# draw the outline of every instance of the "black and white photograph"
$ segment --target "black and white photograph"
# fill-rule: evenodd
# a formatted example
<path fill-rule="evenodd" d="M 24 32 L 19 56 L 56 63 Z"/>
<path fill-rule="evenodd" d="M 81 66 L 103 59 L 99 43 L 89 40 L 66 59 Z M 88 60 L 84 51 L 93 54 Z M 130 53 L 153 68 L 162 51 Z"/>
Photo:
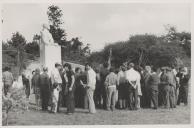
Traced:
<path fill-rule="evenodd" d="M 147 2 L 95 2 L 49 2 L 34 2 L 29 3 L 15 2 L 1 3 L 1 16 L 2 72 L 1 76 L 2 102 L 2 126 L 32 126 L 89 125 L 191 125 L 191 12 L 192 9 L 191 2 L 165 2 L 161 3 Z"/>

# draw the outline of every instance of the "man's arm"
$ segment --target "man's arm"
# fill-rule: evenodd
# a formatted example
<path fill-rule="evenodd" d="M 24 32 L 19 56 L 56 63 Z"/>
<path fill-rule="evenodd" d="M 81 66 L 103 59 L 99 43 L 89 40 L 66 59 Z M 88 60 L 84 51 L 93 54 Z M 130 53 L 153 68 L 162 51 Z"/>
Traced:
<path fill-rule="evenodd" d="M 71 77 L 72 80 L 71 85 L 69 89 L 71 91 L 75 82 L 75 78 L 73 74 Z"/>
<path fill-rule="evenodd" d="M 10 84 L 13 84 L 14 79 L 12 73 L 11 74 L 11 79 L 12 83 Z"/>
<path fill-rule="evenodd" d="M 109 76 L 107 76 L 104 83 L 107 88 L 109 85 Z"/>
<path fill-rule="evenodd" d="M 120 83 L 120 77 L 121 77 L 119 73 L 118 72 L 117 79 L 117 83 L 118 87 Z"/>

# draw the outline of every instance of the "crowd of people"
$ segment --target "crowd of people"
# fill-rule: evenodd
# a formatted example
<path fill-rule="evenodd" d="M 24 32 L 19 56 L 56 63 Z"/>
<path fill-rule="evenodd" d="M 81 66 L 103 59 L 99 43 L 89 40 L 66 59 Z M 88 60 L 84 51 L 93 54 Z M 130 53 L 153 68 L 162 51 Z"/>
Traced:
<path fill-rule="evenodd" d="M 30 95 L 30 89 L 32 89 L 35 96 L 36 105 L 37 109 L 42 108 L 43 111 L 48 111 L 49 105 L 51 109 L 49 109 L 50 112 L 55 113 L 60 112 L 60 107 L 67 107 L 67 114 L 72 114 L 75 112 L 75 108 L 80 108 L 89 109 L 89 113 L 93 114 L 96 113 L 96 107 L 100 109 L 104 109 L 108 111 L 114 111 L 116 107 L 118 109 L 137 110 L 141 108 L 148 108 L 157 109 L 158 107 L 165 108 L 176 108 L 176 106 L 183 102 L 186 106 L 188 103 L 188 92 L 190 76 L 187 67 L 181 67 L 177 70 L 172 67 L 163 67 L 157 68 L 150 66 L 145 66 L 144 68 L 137 66 L 132 63 L 122 64 L 118 69 L 111 67 L 109 68 L 108 64 L 104 63 L 102 68 L 93 69 L 91 65 L 87 63 L 84 71 L 78 67 L 73 70 L 71 64 L 67 63 L 63 65 L 56 63 L 52 70 L 50 74 L 48 74 L 48 69 L 49 68 L 45 67 L 41 70 L 37 68 L 32 73 L 32 78 L 30 81 L 23 73 L 22 78 L 25 89 L 27 99 Z M 9 90 L 13 83 L 13 77 L 10 68 L 6 67 L 4 73 L 3 71 L 4 95 L 6 96 Z"/>

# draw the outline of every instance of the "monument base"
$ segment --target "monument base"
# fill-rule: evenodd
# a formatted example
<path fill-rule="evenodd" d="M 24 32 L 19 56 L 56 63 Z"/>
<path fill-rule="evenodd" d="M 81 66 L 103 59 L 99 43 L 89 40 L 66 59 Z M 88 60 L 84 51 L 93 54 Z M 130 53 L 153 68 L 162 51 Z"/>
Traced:
<path fill-rule="evenodd" d="M 42 44 L 40 47 L 40 63 L 42 68 L 44 66 L 48 68 L 48 71 L 50 75 L 50 71 L 54 68 L 56 62 L 57 63 L 61 63 L 61 46 L 57 45 L 50 45 Z"/>

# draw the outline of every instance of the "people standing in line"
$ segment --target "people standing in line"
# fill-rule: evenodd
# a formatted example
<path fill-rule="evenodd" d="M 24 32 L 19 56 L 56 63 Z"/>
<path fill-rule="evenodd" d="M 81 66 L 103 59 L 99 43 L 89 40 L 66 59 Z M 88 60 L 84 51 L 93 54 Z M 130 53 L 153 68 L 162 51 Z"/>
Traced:
<path fill-rule="evenodd" d="M 169 95 L 170 90 L 169 81 L 169 76 L 168 76 L 166 67 L 163 67 L 162 69 L 162 73 L 160 77 L 160 83 L 162 94 L 162 107 L 167 108 L 171 107 L 170 106 Z"/>
<path fill-rule="evenodd" d="M 9 67 L 5 67 L 4 70 L 4 72 L 2 74 L 2 78 L 3 82 L 4 92 L 5 96 L 7 96 L 7 94 L 10 90 L 10 89 L 12 86 L 14 79 Z"/>
<path fill-rule="evenodd" d="M 133 63 L 129 63 L 128 65 L 128 69 L 130 70 L 127 70 L 125 76 L 126 74 L 126 78 L 128 86 L 128 93 L 129 99 L 128 97 L 129 103 L 129 109 L 131 110 L 135 110 L 139 109 L 137 107 L 138 90 L 137 86 L 139 79 L 139 74 L 138 72 L 134 70 L 134 65 Z"/>
<path fill-rule="evenodd" d="M 35 71 L 35 74 L 32 78 L 32 88 L 34 91 L 35 95 L 36 109 L 39 110 L 41 105 L 41 101 L 40 90 L 40 83 L 39 85 L 40 81 L 39 83 L 40 79 L 40 70 L 38 67 Z"/>
<path fill-rule="evenodd" d="M 62 89 L 61 85 L 62 87 L 62 80 L 59 70 L 61 69 L 61 65 L 58 63 L 55 64 L 55 68 L 54 68 L 52 72 L 51 70 L 51 83 L 53 88 L 54 86 L 55 85 L 60 87 L 56 87 L 59 89 L 59 93 L 60 93 Z M 59 112 L 59 107 L 60 103 L 59 100 L 60 102 L 60 97 L 59 98 L 57 108 L 57 112 Z M 58 95 L 60 96 L 60 94 Z"/>
<path fill-rule="evenodd" d="M 112 68 L 110 68 L 110 72 L 107 76 L 105 80 L 105 83 L 104 84 L 106 85 L 107 95 L 107 102 L 106 100 L 107 105 L 106 107 L 108 111 L 112 110 L 113 111 L 115 110 L 116 100 L 116 94 L 117 82 L 118 84 L 117 80 L 117 76 L 114 72 L 114 69 Z"/>
<path fill-rule="evenodd" d="M 96 83 L 96 74 L 94 70 L 92 69 L 90 64 L 88 63 L 84 66 L 86 67 L 87 75 L 87 82 L 85 85 L 81 80 L 81 84 L 86 87 L 87 91 L 87 95 L 89 103 L 89 112 L 92 114 L 96 113 L 96 112 L 93 96 L 94 92 Z"/>
<path fill-rule="evenodd" d="M 153 105 L 153 109 L 157 109 L 158 107 L 158 86 L 160 82 L 160 78 L 158 74 L 157 73 L 157 69 L 154 67 L 153 66 L 152 71 L 153 71 L 150 77 L 149 76 L 148 84 L 149 86 L 148 87 L 150 96 L 149 94 L 150 98 L 148 99 L 151 100 L 150 104 L 152 101 Z M 151 108 L 151 103 L 150 106 Z"/>
<path fill-rule="evenodd" d="M 30 82 L 28 78 L 27 79 L 26 74 L 22 74 L 22 81 L 23 83 L 26 96 L 27 99 L 29 99 L 30 93 Z"/>
<path fill-rule="evenodd" d="M 43 68 L 43 72 L 40 76 L 40 82 L 39 80 L 40 84 L 41 95 L 42 103 L 42 109 L 43 111 L 47 111 L 48 110 L 48 106 L 50 95 L 50 79 L 48 73 L 48 69 L 49 68 L 45 67 Z"/>
<path fill-rule="evenodd" d="M 67 106 L 66 104 L 67 108 L 67 114 L 73 114 L 75 110 L 75 101 L 74 97 L 75 85 L 75 75 L 73 71 L 72 72 L 72 68 L 70 64 L 69 63 L 65 63 L 63 66 L 64 70 L 65 70 L 68 81 L 67 85 L 68 89 L 67 100 Z"/>
<path fill-rule="evenodd" d="M 151 75 L 151 67 L 149 66 L 145 66 L 144 72 L 142 74 L 142 86 L 141 84 L 142 94 L 143 96 L 141 102 L 142 100 L 142 107 L 145 108 L 149 108 L 151 103 L 150 104 L 149 96 L 149 92 L 148 85 L 149 87 L 148 82 L 149 78 Z"/>
<path fill-rule="evenodd" d="M 188 90 L 189 86 L 190 74 L 189 75 L 187 67 L 183 67 L 177 75 L 177 78 L 178 76 L 180 81 L 179 84 L 180 82 L 179 93 L 177 103 L 177 105 L 180 105 L 181 101 L 183 101 L 184 105 L 188 105 Z"/>
<path fill-rule="evenodd" d="M 124 66 L 120 66 L 120 71 L 118 73 L 117 78 L 118 76 L 117 80 L 118 84 L 117 82 L 118 88 L 118 95 L 119 109 L 125 109 L 126 108 L 127 94 L 126 81 L 124 71 L 125 73 L 125 67 Z"/>
<path fill-rule="evenodd" d="M 101 82 L 103 85 L 101 93 L 102 93 L 103 101 L 103 108 L 106 109 L 106 102 L 107 96 L 106 89 L 104 84 L 106 77 L 109 73 L 109 68 L 110 70 L 109 65 L 108 63 L 104 63 L 103 66 L 102 70 L 101 68 L 101 74 L 100 72 L 101 76 Z"/>

